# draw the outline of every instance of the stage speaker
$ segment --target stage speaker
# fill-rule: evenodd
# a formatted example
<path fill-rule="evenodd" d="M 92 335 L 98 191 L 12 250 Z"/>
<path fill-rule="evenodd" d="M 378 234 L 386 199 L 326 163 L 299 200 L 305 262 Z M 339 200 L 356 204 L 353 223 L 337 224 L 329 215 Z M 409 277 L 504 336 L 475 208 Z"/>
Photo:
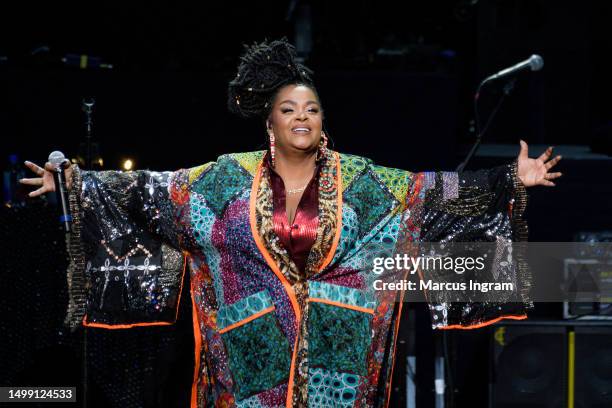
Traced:
<path fill-rule="evenodd" d="M 562 326 L 528 326 L 508 325 L 493 328 L 493 355 L 491 361 L 489 407 L 494 408 L 562 408 L 566 407 L 566 379 L 567 375 L 566 354 L 566 328 Z"/>
<path fill-rule="evenodd" d="M 573 408 L 607 408 L 612 407 L 612 326 L 605 327 L 576 327 L 574 332 L 569 332 L 568 343 L 569 348 L 568 352 L 569 364 L 568 399 L 573 401 Z"/>

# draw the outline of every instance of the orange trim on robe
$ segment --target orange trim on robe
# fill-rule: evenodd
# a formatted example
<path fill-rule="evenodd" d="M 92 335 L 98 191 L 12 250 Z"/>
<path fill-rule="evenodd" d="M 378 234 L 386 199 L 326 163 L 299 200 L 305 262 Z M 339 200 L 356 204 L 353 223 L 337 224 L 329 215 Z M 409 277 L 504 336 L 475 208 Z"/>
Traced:
<path fill-rule="evenodd" d="M 264 309 L 259 312 L 252 315 L 238 322 L 232 324 L 218 331 L 220 335 L 234 329 L 254 320 L 262 316 L 266 315 L 266 314 L 275 310 L 275 306 L 271 306 L 269 307 Z"/>
<path fill-rule="evenodd" d="M 337 197 L 336 229 L 334 238 L 330 249 L 326 257 L 323 262 L 319 268 L 318 272 L 321 272 L 332 261 L 337 249 L 339 242 L 341 234 L 342 228 L 342 209 L 343 205 L 342 198 L 342 184 L 341 169 L 339 153 L 334 151 L 334 157 L 336 161 L 336 175 Z"/>
<path fill-rule="evenodd" d="M 250 225 L 253 237 L 260 252 L 273 272 L 282 283 L 289 298 L 296 317 L 296 332 L 299 331 L 299 324 L 301 320 L 301 314 L 297 299 L 292 286 L 280 270 L 264 245 L 262 240 L 257 230 L 256 214 L 255 210 L 256 206 L 256 201 L 263 163 L 263 158 L 259 162 L 253 181 L 250 196 L 249 215 Z M 296 333 L 296 339 L 293 352 L 289 377 L 288 390 L 287 406 L 290 407 L 289 402 L 292 396 L 294 375 L 293 374 L 295 363 L 297 356 L 297 341 L 298 337 Z"/>
<path fill-rule="evenodd" d="M 192 383 L 191 396 L 191 401 L 190 408 L 197 408 L 197 390 L 199 375 L 202 342 L 201 337 L 201 333 L 199 324 L 198 319 L 198 309 L 193 296 L 193 284 L 191 284 L 192 314 L 193 325 L 194 333 L 194 347 L 195 351 L 194 370 L 194 379 Z"/>
<path fill-rule="evenodd" d="M 374 310 L 372 309 L 347 304 L 339 302 L 321 298 L 310 298 L 306 301 L 311 302 L 322 303 L 331 305 L 344 308 L 353 310 L 365 313 L 374 314 Z"/>
<path fill-rule="evenodd" d="M 255 212 L 257 195 L 261 177 L 261 172 L 264 158 L 262 158 L 259 163 L 253 180 L 250 194 L 249 213 L 250 224 L 252 235 L 259 250 L 269 266 L 282 283 L 291 302 L 296 318 L 296 331 L 297 331 L 291 363 L 288 383 L 288 387 L 286 403 L 287 408 L 292 408 L 293 387 L 295 366 L 297 358 L 297 349 L 299 334 L 299 330 L 301 319 L 301 313 L 293 287 L 282 273 L 272 257 L 265 247 L 257 230 L 256 214 Z M 339 242 L 342 226 L 342 185 L 340 160 L 338 152 L 334 152 L 334 157 L 336 161 L 337 209 L 337 218 L 336 233 L 329 252 L 319 268 L 319 271 L 323 270 L 330 263 L 334 256 Z"/>
<path fill-rule="evenodd" d="M 457 325 L 453 325 L 442 327 L 436 328 L 439 329 L 445 330 L 450 329 L 459 329 L 466 330 L 475 329 L 487 326 L 498 322 L 503 319 L 518 320 L 523 320 L 529 317 L 526 315 L 508 315 L 506 316 L 501 316 L 497 318 L 487 321 L 475 325 L 465 326 Z"/>

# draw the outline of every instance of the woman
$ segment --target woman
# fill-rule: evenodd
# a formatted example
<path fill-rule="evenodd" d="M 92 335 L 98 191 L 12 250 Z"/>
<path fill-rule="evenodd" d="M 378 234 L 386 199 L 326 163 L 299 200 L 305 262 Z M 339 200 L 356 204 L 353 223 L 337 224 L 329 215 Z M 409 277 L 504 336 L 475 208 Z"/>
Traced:
<path fill-rule="evenodd" d="M 368 159 L 328 150 L 322 124 L 323 110 L 308 69 L 295 61 L 294 48 L 283 40 L 249 46 L 229 87 L 229 108 L 243 117 L 263 117 L 270 140 L 268 151 L 223 155 L 215 162 L 172 173 L 141 172 L 84 172 L 75 167 L 67 172 L 71 182 L 70 200 L 74 224 L 71 252 L 69 323 L 94 327 L 117 328 L 174 323 L 183 278 L 183 253 L 190 265 L 196 347 L 196 367 L 192 392 L 192 407 L 223 405 L 274 407 L 385 406 L 388 402 L 397 330 L 403 298 L 372 290 L 372 259 L 405 253 L 412 242 L 521 240 L 527 232 L 521 218 L 525 204 L 524 186 L 549 185 L 562 174 L 548 172 L 561 158 L 551 159 L 552 147 L 536 159 L 529 159 L 524 141 L 516 163 L 484 171 L 459 173 L 414 173 L 375 165 Z M 505 318 L 524 319 L 530 303 L 522 290 L 512 302 L 485 303 L 430 303 L 433 325 L 438 328 L 477 327 Z M 54 189 L 49 163 L 45 169 L 26 163 L 40 177 L 21 181 L 41 188 L 29 194 L 34 197 Z M 518 267 L 513 278 L 528 289 L 528 276 Z"/>

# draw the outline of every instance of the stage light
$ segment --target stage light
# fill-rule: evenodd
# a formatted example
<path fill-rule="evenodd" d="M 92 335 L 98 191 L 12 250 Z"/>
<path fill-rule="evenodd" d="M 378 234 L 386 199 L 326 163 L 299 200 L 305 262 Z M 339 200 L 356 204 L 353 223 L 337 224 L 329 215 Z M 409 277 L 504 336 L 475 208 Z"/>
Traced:
<path fill-rule="evenodd" d="M 122 168 L 126 171 L 131 171 L 134 165 L 133 161 L 130 159 L 125 159 L 122 164 Z"/>

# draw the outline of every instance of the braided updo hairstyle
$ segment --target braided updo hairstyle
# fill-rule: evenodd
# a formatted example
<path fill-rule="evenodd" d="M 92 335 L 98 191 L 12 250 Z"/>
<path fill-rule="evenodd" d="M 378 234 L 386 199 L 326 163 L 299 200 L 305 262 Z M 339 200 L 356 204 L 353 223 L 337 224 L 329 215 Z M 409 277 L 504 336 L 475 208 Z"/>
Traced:
<path fill-rule="evenodd" d="M 250 118 L 255 117 L 266 118 L 270 112 L 275 95 L 283 86 L 291 84 L 308 86 L 317 94 L 313 84 L 312 77 L 313 71 L 296 61 L 296 54 L 294 46 L 289 43 L 286 38 L 269 42 L 265 41 L 245 47 L 245 54 L 241 57 L 236 78 L 229 83 L 228 96 L 228 107 L 230 111 L 244 118 Z"/>

